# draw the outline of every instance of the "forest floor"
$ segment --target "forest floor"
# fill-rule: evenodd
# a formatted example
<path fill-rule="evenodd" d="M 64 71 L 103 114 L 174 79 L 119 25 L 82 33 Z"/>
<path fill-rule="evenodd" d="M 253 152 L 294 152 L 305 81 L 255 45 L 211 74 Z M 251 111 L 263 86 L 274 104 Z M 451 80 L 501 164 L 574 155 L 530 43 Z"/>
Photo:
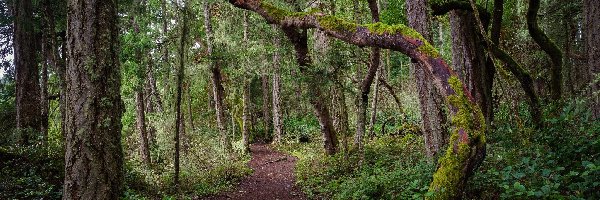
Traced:
<path fill-rule="evenodd" d="M 214 196 L 207 197 L 204 199 L 216 200 L 235 199 L 244 200 L 248 199 L 267 200 L 300 200 L 307 199 L 300 189 L 295 184 L 295 178 L 293 173 L 297 158 L 280 152 L 275 151 L 267 144 L 252 144 L 250 147 L 252 158 L 248 164 L 253 170 L 253 174 L 243 179 L 236 187 L 232 189 Z"/>

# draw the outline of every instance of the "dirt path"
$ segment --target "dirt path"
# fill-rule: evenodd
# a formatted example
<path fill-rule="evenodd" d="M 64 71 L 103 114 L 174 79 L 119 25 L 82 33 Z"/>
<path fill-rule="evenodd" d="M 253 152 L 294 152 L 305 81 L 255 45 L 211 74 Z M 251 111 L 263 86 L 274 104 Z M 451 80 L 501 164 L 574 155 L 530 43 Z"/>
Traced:
<path fill-rule="evenodd" d="M 253 174 L 241 181 L 237 187 L 229 191 L 213 196 L 204 199 L 224 200 L 226 199 L 241 200 L 302 200 L 306 198 L 299 188 L 295 184 L 293 171 L 297 158 L 273 150 L 266 144 L 254 144 L 250 146 L 252 158 L 248 165 L 254 170 Z"/>

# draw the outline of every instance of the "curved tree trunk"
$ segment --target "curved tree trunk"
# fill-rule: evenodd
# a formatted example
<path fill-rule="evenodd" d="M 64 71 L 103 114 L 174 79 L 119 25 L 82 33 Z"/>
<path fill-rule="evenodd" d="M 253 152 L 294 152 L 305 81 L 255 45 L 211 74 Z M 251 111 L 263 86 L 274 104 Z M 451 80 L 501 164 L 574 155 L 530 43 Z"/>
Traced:
<path fill-rule="evenodd" d="M 121 144 L 121 119 L 124 107 L 120 94 L 121 77 L 118 56 L 118 35 L 117 2 L 100 0 L 70 0 L 68 4 L 69 12 L 68 18 L 67 53 L 68 60 L 66 82 L 68 90 L 66 96 L 66 131 L 65 174 L 63 199 L 67 200 L 78 199 L 119 199 L 122 193 L 123 179 L 123 154 Z"/>
<path fill-rule="evenodd" d="M 31 0 L 19 0 L 14 2 L 14 35 L 13 39 L 16 89 L 16 119 L 17 129 L 21 132 L 20 143 L 24 145 L 28 145 L 34 137 L 33 133 L 39 133 L 41 128 L 40 95 L 39 76 L 38 65 L 36 61 L 35 37 L 33 23 L 33 9 Z"/>
<path fill-rule="evenodd" d="M 368 71 L 364 78 L 361 82 L 360 89 L 360 101 L 358 105 L 356 134 L 354 141 L 354 145 L 357 147 L 359 152 L 362 152 L 363 146 L 363 139 L 365 135 L 366 127 L 366 119 L 368 103 L 368 96 L 370 92 L 371 86 L 379 67 L 380 63 L 380 48 L 376 47 L 371 48 L 370 62 Z M 368 0 L 369 8 L 371 12 L 372 22 L 379 22 L 379 11 L 378 7 L 377 0 Z"/>
<path fill-rule="evenodd" d="M 443 98 L 438 90 L 433 86 L 431 79 L 432 79 L 431 75 L 427 74 L 423 66 L 417 63 L 413 63 L 414 74 L 419 96 L 419 100 L 422 120 L 422 128 L 424 137 L 426 153 L 429 157 L 433 158 L 437 156 L 441 149 L 448 142 L 448 133 L 446 132 L 447 120 L 446 114 L 444 112 Z M 429 28 L 429 15 L 427 11 L 427 5 L 426 0 L 418 0 L 414 1 L 406 2 L 409 25 L 421 34 L 427 39 L 431 39 L 431 36 Z"/>
<path fill-rule="evenodd" d="M 535 42 L 540 46 L 542 50 L 548 54 L 552 62 L 550 69 L 551 75 L 550 86 L 552 99 L 559 100 L 561 97 L 562 72 L 563 58 L 562 51 L 558 47 L 543 31 L 539 26 L 537 20 L 538 11 L 540 7 L 540 0 L 529 0 L 529 7 L 527 13 L 527 25 L 529 33 Z"/>

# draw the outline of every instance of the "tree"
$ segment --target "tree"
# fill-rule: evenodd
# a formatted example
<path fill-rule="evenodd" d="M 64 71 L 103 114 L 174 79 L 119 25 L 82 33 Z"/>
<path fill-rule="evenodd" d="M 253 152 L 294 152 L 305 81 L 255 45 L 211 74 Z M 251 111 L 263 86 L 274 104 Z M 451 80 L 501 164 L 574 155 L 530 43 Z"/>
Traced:
<path fill-rule="evenodd" d="M 479 165 L 485 154 L 485 121 L 481 112 L 474 99 L 470 93 L 458 78 L 456 74 L 440 56 L 436 49 L 416 31 L 403 25 L 390 25 L 379 23 L 362 25 L 346 21 L 336 17 L 318 12 L 298 13 L 288 11 L 265 2 L 257 1 L 231 0 L 230 3 L 237 7 L 253 11 L 259 14 L 269 22 L 280 25 L 294 46 L 296 53 L 296 58 L 302 70 L 310 66 L 310 58 L 307 54 L 305 31 L 299 31 L 306 29 L 318 29 L 333 37 L 358 46 L 372 46 L 399 51 L 422 65 L 427 71 L 433 75 L 436 86 L 448 100 L 448 104 L 453 117 L 453 129 L 446 154 L 440 160 L 440 165 L 433 177 L 429 190 L 435 193 L 436 198 L 447 199 L 460 197 L 469 174 Z M 329 115 L 327 107 L 318 101 L 311 101 L 319 119 L 324 136 L 334 130 L 323 130 L 332 125 L 322 123 L 327 121 L 325 117 Z M 311 96 L 320 97 L 319 90 L 313 89 Z"/>
<path fill-rule="evenodd" d="M 14 2 L 14 35 L 13 39 L 16 86 L 16 119 L 17 129 L 19 129 L 21 134 L 20 143 L 25 145 L 29 144 L 33 133 L 40 132 L 41 126 L 40 96 L 39 75 L 38 66 L 36 60 L 35 34 L 34 30 L 32 0 L 19 0 Z"/>
<path fill-rule="evenodd" d="M 175 151 L 174 168 L 175 172 L 174 179 L 174 184 L 177 188 L 179 183 L 179 179 L 180 163 L 179 164 L 180 157 L 180 133 L 182 130 L 182 124 L 184 123 L 182 118 L 183 114 L 181 111 L 182 91 L 182 87 L 184 75 L 185 65 L 186 51 L 186 39 L 188 32 L 187 15 L 187 11 L 185 3 L 181 9 L 182 11 L 182 29 L 180 41 L 179 46 L 179 66 L 177 72 L 177 86 L 175 110 L 176 117 L 175 126 L 174 138 L 175 146 Z"/>
<path fill-rule="evenodd" d="M 280 41 L 278 37 L 274 37 L 273 42 L 274 47 L 273 58 L 273 65 L 272 96 L 272 101 L 273 121 L 274 139 L 274 143 L 280 143 L 283 133 L 283 126 L 281 106 L 281 91 L 280 58 L 279 50 L 280 46 Z M 278 31 L 274 25 L 273 30 Z"/>
<path fill-rule="evenodd" d="M 592 112 L 595 118 L 600 118 L 600 96 L 598 93 L 600 90 L 600 81 L 597 80 L 600 75 L 600 2 L 596 0 L 584 0 L 583 10 L 584 18 L 584 33 L 587 51 L 587 59 L 589 70 L 589 75 L 591 76 L 592 84 L 591 88 L 592 94 Z"/>
<path fill-rule="evenodd" d="M 231 144 L 229 140 L 226 127 L 225 116 L 225 109 L 223 101 L 224 97 L 224 91 L 223 87 L 221 74 L 220 63 L 216 60 L 211 57 L 213 53 L 213 34 L 211 22 L 211 16 L 210 3 L 206 0 L 203 3 L 205 29 L 206 37 L 207 55 L 210 59 L 209 64 L 211 72 L 211 77 L 214 101 L 218 128 L 221 135 L 221 143 L 223 148 L 229 153 L 232 149 Z"/>
<path fill-rule="evenodd" d="M 124 107 L 120 94 L 120 67 L 118 59 L 118 38 L 117 1 L 81 0 L 70 0 L 68 4 L 69 12 L 68 18 L 67 53 L 68 60 L 66 82 L 68 90 L 66 94 L 66 130 L 65 175 L 63 199 L 119 199 L 122 193 L 123 173 L 123 154 L 121 144 L 121 119 Z"/>
<path fill-rule="evenodd" d="M 414 75 L 418 92 L 422 122 L 422 127 L 424 138 L 426 153 L 430 157 L 435 157 L 442 147 L 447 143 L 448 137 L 446 130 L 446 115 L 443 111 L 443 98 L 438 90 L 432 83 L 432 78 L 420 64 L 414 62 L 413 66 L 414 70 Z M 409 25 L 424 36 L 423 37 L 431 39 L 429 24 L 429 16 L 427 10 L 427 4 L 426 0 L 417 0 L 413 1 L 409 1 L 406 5 Z"/>

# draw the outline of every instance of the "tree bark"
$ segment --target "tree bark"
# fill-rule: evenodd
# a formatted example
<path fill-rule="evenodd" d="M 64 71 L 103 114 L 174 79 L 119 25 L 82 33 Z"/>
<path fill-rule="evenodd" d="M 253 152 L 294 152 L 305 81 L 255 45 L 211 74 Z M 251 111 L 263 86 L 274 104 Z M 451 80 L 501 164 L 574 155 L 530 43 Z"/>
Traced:
<path fill-rule="evenodd" d="M 543 51 L 547 53 L 550 58 L 552 62 L 550 67 L 551 77 L 550 85 L 551 93 L 551 98 L 554 100 L 559 100 L 561 97 L 562 71 L 563 59 L 562 51 L 558 47 L 543 31 L 539 26 L 537 19 L 538 11 L 540 7 L 540 0 L 529 0 L 529 7 L 527 13 L 527 25 L 529 33 L 535 42 L 540 46 Z"/>
<path fill-rule="evenodd" d="M 381 74 L 381 69 L 377 69 L 375 77 L 374 89 L 373 98 L 371 108 L 371 113 L 369 129 L 369 134 L 372 139 L 375 135 L 375 128 L 377 113 L 378 96 L 379 92 L 379 86 L 380 82 L 379 81 Z"/>
<path fill-rule="evenodd" d="M 418 91 L 422 122 L 422 127 L 426 151 L 426 155 L 431 158 L 435 158 L 438 154 L 443 146 L 447 143 L 449 134 L 446 132 L 447 120 L 446 114 L 444 112 L 443 98 L 438 90 L 433 86 L 431 75 L 426 73 L 424 67 L 417 63 L 413 63 L 414 73 L 416 83 Z M 429 28 L 429 15 L 427 11 L 427 0 L 414 0 L 406 3 L 407 9 L 409 25 L 426 38 L 432 39 Z"/>
<path fill-rule="evenodd" d="M 145 114 L 145 108 L 144 95 L 143 91 L 140 89 L 135 92 L 136 114 L 136 125 L 138 130 L 140 134 L 140 154 L 142 158 L 142 161 L 148 166 L 151 162 L 149 150 L 148 134 L 147 134 Z"/>
<path fill-rule="evenodd" d="M 251 100 L 249 82 L 250 82 L 249 78 L 245 77 L 248 75 L 244 75 L 243 86 L 243 91 L 242 98 L 243 102 L 242 125 L 242 140 L 244 148 L 245 153 L 249 152 L 249 148 L 250 120 L 250 116 L 251 112 L 250 109 Z M 248 45 L 248 26 L 249 28 L 248 19 L 248 15 L 247 11 L 243 11 L 244 24 L 243 25 L 243 37 L 244 45 Z"/>
<path fill-rule="evenodd" d="M 34 133 L 39 133 L 41 128 L 40 96 L 39 75 L 38 66 L 36 60 L 35 35 L 33 23 L 33 10 L 31 0 L 19 0 L 14 2 L 13 9 L 14 7 L 14 35 L 13 39 L 16 89 L 16 119 L 17 129 L 21 132 L 20 143 L 24 145 L 28 145 L 34 137 Z"/>
<path fill-rule="evenodd" d="M 456 70 L 459 71 L 459 76 L 473 95 L 479 106 L 480 106 L 486 120 L 487 124 L 491 124 L 491 116 L 492 112 L 491 108 L 492 104 L 491 92 L 494 73 L 493 66 L 488 63 L 485 54 L 485 46 L 484 41 L 477 28 L 477 23 L 473 12 L 460 10 L 454 10 L 449 13 L 450 18 L 452 41 L 452 62 Z"/>
<path fill-rule="evenodd" d="M 221 136 L 221 144 L 223 148 L 226 152 L 231 152 L 232 150 L 231 144 L 229 140 L 225 122 L 225 110 L 223 102 L 224 96 L 224 90 L 222 84 L 221 70 L 218 62 L 211 60 L 209 64 L 211 71 L 211 79 L 213 92 L 213 96 L 215 104 L 215 109 L 217 121 L 217 125 Z M 213 31 L 212 33 L 211 16 L 210 5 L 208 0 L 203 1 L 204 14 L 205 30 L 206 34 L 207 56 L 211 57 L 213 49 L 212 50 Z"/>
<path fill-rule="evenodd" d="M 279 51 L 280 45 L 280 41 L 278 37 L 274 37 L 273 42 L 274 46 L 273 61 L 273 71 L 272 94 L 272 105 L 273 117 L 274 139 L 273 143 L 278 143 L 281 141 L 283 133 L 283 125 L 281 109 L 281 98 L 280 94 L 281 92 L 280 59 Z M 273 30 L 278 31 L 274 25 Z"/>
<path fill-rule="evenodd" d="M 175 112 L 176 118 L 174 126 L 175 126 L 174 139 L 175 148 L 174 159 L 174 186 L 177 188 L 179 184 L 180 160 L 180 137 L 182 129 L 182 123 L 184 123 L 182 117 L 181 107 L 182 95 L 182 87 L 184 76 L 186 52 L 186 40 L 188 32 L 187 15 L 187 9 L 184 2 L 184 5 L 181 11 L 183 12 L 181 17 L 182 23 L 182 29 L 179 47 L 179 64 L 177 72 L 177 86 L 175 108 Z"/>
<path fill-rule="evenodd" d="M 596 0 L 584 0 L 583 6 L 585 39 L 587 51 L 587 58 L 590 80 L 592 80 L 591 87 L 592 94 L 591 95 L 591 103 L 592 113 L 594 118 L 600 118 L 600 94 L 598 94 L 600 91 L 600 81 L 598 81 L 598 76 L 600 76 L 600 1 Z"/>
<path fill-rule="evenodd" d="M 269 84 L 269 77 L 267 74 L 267 72 L 263 72 L 261 76 L 261 87 L 263 104 L 262 105 L 264 132 L 264 137 L 265 139 L 269 137 L 270 132 L 271 128 L 271 114 L 270 116 L 271 111 L 269 107 L 269 105 L 272 101 L 268 94 L 272 92 L 273 91 L 270 91 L 268 86 Z"/>
<path fill-rule="evenodd" d="M 66 82 L 67 86 L 66 101 L 66 131 L 65 174 L 63 194 L 63 199 L 119 199 L 122 193 L 123 179 L 123 154 L 121 144 L 121 119 L 124 107 L 120 94 L 121 77 L 119 61 L 117 1 L 81 0 L 69 0 L 68 5 L 69 13 L 68 17 L 67 54 L 68 61 Z"/>
<path fill-rule="evenodd" d="M 364 78 L 361 82 L 360 89 L 360 101 L 358 105 L 356 134 L 354 144 L 358 149 L 359 152 L 362 152 L 363 146 L 363 138 L 365 134 L 366 120 L 368 101 L 368 97 L 375 75 L 378 70 L 380 63 L 380 49 L 377 47 L 372 47 L 371 51 L 369 67 L 368 71 Z M 368 0 L 369 8 L 371 12 L 372 21 L 375 23 L 380 21 L 377 0 Z"/>

